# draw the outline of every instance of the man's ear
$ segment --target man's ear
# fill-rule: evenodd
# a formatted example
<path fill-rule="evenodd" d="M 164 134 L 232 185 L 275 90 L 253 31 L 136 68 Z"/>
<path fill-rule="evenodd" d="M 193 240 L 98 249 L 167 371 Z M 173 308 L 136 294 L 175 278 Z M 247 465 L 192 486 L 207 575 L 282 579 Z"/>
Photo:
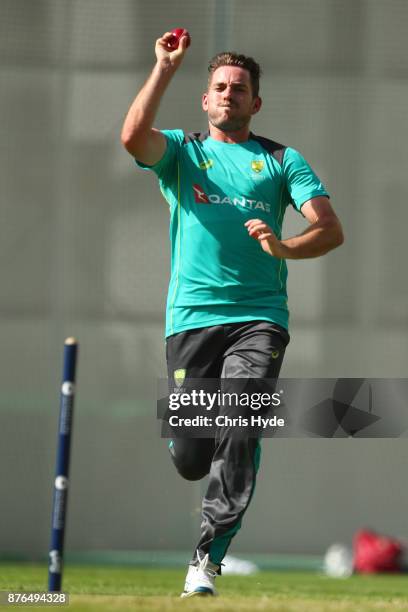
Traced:
<path fill-rule="evenodd" d="M 208 95 L 206 91 L 202 96 L 202 108 L 206 113 L 208 110 Z"/>
<path fill-rule="evenodd" d="M 262 106 L 262 100 L 258 95 L 253 101 L 253 107 L 252 114 L 254 114 L 258 113 Z"/>

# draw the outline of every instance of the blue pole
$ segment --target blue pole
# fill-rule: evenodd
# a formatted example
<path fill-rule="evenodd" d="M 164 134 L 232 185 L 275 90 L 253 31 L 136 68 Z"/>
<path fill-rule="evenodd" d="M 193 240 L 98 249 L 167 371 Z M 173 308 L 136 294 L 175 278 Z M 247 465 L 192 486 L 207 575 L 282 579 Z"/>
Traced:
<path fill-rule="evenodd" d="M 52 516 L 51 539 L 49 553 L 49 570 L 48 591 L 61 591 L 62 579 L 64 538 L 67 510 L 68 484 L 71 437 L 75 391 L 75 377 L 78 343 L 75 338 L 70 337 L 65 340 L 64 346 L 63 373 L 60 397 L 60 411 L 58 433 L 57 453 Z"/>

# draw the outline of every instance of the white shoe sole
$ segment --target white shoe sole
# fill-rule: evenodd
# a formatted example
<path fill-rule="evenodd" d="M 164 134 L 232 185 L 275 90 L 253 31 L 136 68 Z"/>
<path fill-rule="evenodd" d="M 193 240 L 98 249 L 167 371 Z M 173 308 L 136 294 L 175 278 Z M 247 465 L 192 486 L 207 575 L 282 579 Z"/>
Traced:
<path fill-rule="evenodd" d="M 207 591 L 197 591 L 183 592 L 180 597 L 182 598 L 195 597 L 213 597 L 217 595 L 209 590 Z"/>

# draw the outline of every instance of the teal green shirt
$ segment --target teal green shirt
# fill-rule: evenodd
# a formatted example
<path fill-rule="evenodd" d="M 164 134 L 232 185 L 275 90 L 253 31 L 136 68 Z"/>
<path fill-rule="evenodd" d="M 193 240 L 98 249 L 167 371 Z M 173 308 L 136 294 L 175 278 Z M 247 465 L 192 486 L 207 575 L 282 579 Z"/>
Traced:
<path fill-rule="evenodd" d="M 150 167 L 137 162 L 142 168 L 154 171 L 158 177 L 161 191 L 170 208 L 171 273 L 166 310 L 166 336 L 191 329 L 235 322 L 267 320 L 288 328 L 288 314 L 286 285 L 287 275 L 286 261 L 266 254 L 257 241 L 250 237 L 244 224 L 248 219 L 259 218 L 266 222 L 280 239 L 285 211 L 290 203 L 299 211 L 303 203 L 314 197 L 328 195 L 322 183 L 302 156 L 294 149 L 278 145 L 276 155 L 270 152 L 268 144 L 278 144 L 252 135 L 245 143 L 228 144 L 217 141 L 207 135 L 196 135 L 187 139 L 182 130 L 166 130 L 167 148 L 163 158 L 155 165 Z"/>

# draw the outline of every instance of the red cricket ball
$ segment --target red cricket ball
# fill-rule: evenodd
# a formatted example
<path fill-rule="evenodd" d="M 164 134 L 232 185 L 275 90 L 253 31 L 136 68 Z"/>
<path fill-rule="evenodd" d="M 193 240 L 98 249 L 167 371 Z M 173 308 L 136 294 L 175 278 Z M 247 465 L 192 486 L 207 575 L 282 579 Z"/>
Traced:
<path fill-rule="evenodd" d="M 173 38 L 169 38 L 168 42 L 168 46 L 170 50 L 175 50 L 178 48 L 180 39 L 181 39 L 183 35 L 187 36 L 187 47 L 190 46 L 191 40 L 191 39 L 190 35 L 186 29 L 182 28 L 176 28 L 171 31 L 172 37 Z"/>

